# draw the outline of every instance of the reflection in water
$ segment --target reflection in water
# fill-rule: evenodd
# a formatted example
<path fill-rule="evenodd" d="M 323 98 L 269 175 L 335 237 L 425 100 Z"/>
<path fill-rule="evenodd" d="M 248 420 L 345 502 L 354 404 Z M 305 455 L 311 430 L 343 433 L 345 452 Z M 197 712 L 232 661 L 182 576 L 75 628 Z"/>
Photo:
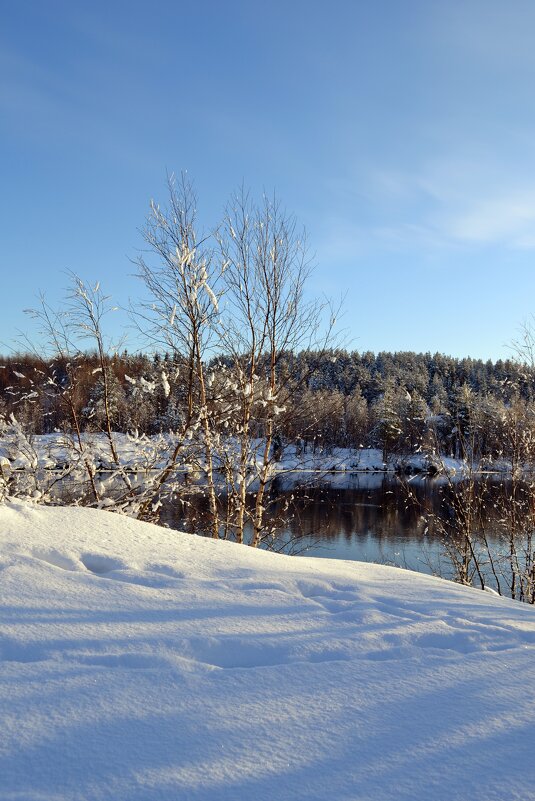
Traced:
<path fill-rule="evenodd" d="M 289 499 L 292 515 L 285 527 L 284 538 L 298 544 L 295 550 L 305 556 L 317 556 L 389 564 L 451 578 L 451 566 L 444 553 L 443 528 L 433 524 L 433 515 L 444 519 L 448 506 L 447 501 L 452 489 L 440 479 L 418 479 L 411 481 L 412 499 L 409 499 L 406 488 L 396 477 L 383 474 L 360 474 L 343 478 L 343 486 L 336 487 L 336 479 L 328 484 L 314 487 L 285 489 L 278 485 L 272 486 L 269 516 L 273 521 L 280 516 Z M 201 498 L 194 498 L 188 511 L 182 504 L 166 507 L 162 516 L 166 523 L 176 529 L 192 530 L 192 518 L 199 520 L 207 509 L 207 502 Z M 490 514 L 486 514 L 485 531 L 489 541 L 498 543 L 499 531 Z M 481 486 L 481 492 L 489 491 L 486 484 Z"/>
<path fill-rule="evenodd" d="M 454 541 L 456 511 L 464 505 L 466 482 L 450 483 L 443 477 L 431 478 L 417 477 L 409 481 L 410 491 L 398 477 L 384 473 L 330 474 L 328 482 L 305 487 L 296 486 L 299 475 L 281 477 L 272 483 L 266 502 L 266 523 L 278 526 L 283 521 L 280 542 L 290 544 L 284 550 L 306 556 L 335 558 L 393 565 L 449 578 L 453 577 L 452 563 L 446 554 L 446 544 Z M 511 498 L 511 482 L 502 477 L 495 479 L 485 478 L 474 484 L 474 495 L 478 500 L 479 532 L 483 531 L 494 554 L 504 553 L 504 525 L 499 523 L 500 498 Z M 194 493 L 164 501 L 159 515 L 162 522 L 174 529 L 195 532 L 209 531 L 208 502 L 201 494 Z M 55 484 L 54 493 L 65 502 L 73 502 L 80 494 L 80 483 L 63 478 Z M 103 474 L 98 477 L 108 493 L 112 494 L 115 478 Z M 527 484 L 523 487 L 524 499 L 532 503 L 531 487 Z M 132 477 L 133 483 L 143 483 L 143 473 Z M 485 582 L 494 587 L 494 581 L 487 571 Z M 252 533 L 249 528 L 245 533 L 246 542 Z M 225 497 L 219 501 L 224 512 Z"/>

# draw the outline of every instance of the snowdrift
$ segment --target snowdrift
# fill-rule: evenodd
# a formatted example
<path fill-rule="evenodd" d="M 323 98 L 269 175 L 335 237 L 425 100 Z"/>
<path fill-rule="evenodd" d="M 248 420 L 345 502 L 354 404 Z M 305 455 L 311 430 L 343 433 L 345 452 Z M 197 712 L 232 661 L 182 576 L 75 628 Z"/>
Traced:
<path fill-rule="evenodd" d="M 535 740 L 535 610 L 491 595 L 399 569 L 332 560 L 278 556 L 178 533 L 95 510 L 10 504 L 0 507 L 0 792 L 1 801 L 276 801 L 382 801 L 527 800 L 535 798 L 533 747 Z"/>

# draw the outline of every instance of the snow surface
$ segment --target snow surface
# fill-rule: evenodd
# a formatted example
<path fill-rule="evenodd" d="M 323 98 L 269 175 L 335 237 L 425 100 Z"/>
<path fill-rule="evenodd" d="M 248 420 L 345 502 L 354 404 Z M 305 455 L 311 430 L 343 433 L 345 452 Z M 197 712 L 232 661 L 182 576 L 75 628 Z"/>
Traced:
<path fill-rule="evenodd" d="M 314 558 L 292 558 L 178 533 L 102 511 L 12 503 L 0 507 L 0 794 L 1 801 L 201 801 L 394 801 L 500 801 L 535 799 L 535 609 L 485 593 L 395 568 Z"/>

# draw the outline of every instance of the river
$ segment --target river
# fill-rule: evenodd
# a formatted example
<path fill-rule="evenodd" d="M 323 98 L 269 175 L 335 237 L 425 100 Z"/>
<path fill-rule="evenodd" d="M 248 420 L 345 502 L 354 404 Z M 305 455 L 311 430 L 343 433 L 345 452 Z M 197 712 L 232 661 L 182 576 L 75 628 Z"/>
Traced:
<path fill-rule="evenodd" d="M 285 543 L 283 549 L 304 556 L 354 560 L 392 565 L 451 578 L 453 571 L 446 544 L 451 544 L 452 510 L 460 503 L 458 495 L 452 502 L 452 496 L 465 490 L 462 483 L 451 485 L 443 479 L 415 478 L 407 484 L 393 475 L 381 473 L 364 473 L 338 477 L 313 487 L 285 489 L 276 485 L 272 491 L 267 513 L 267 521 L 283 521 L 280 540 Z M 496 552 L 503 543 L 503 529 L 498 522 L 498 514 L 488 492 L 509 492 L 507 480 L 477 482 L 474 495 L 486 496 L 487 502 L 481 509 L 477 523 Z M 169 505 L 163 512 L 164 521 L 174 528 L 192 530 L 191 517 L 198 517 L 207 506 L 203 499 L 194 500 L 186 515 L 180 505 Z M 289 505 L 289 514 L 282 511 Z"/>

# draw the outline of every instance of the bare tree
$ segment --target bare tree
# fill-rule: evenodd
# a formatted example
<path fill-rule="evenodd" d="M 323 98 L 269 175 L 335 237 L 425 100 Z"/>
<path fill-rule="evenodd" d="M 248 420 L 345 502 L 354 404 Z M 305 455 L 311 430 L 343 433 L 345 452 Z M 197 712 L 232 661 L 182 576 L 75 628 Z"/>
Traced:
<path fill-rule="evenodd" d="M 45 296 L 41 293 L 38 307 L 26 310 L 28 314 L 37 321 L 42 341 L 41 347 L 37 348 L 28 337 L 23 338 L 25 345 L 41 365 L 41 371 L 47 380 L 41 383 L 41 390 L 49 397 L 53 396 L 64 410 L 70 429 L 64 433 L 72 439 L 66 444 L 74 459 L 67 467 L 68 472 L 75 470 L 78 463 L 83 464 L 94 502 L 100 502 L 100 496 L 95 479 L 95 463 L 82 432 L 83 426 L 79 401 L 80 373 L 83 355 L 77 340 L 76 314 L 73 321 L 74 307 L 68 308 L 64 305 L 55 309 L 47 302 Z M 74 283 L 72 292 L 76 292 L 78 277 L 72 276 Z M 56 478 L 64 479 L 65 472 Z"/>
<path fill-rule="evenodd" d="M 142 232 L 148 251 L 140 255 L 137 261 L 140 277 L 144 283 L 148 294 L 146 302 L 134 310 L 134 318 L 142 333 L 155 345 L 180 354 L 186 367 L 187 411 L 169 460 L 158 481 L 158 487 L 162 487 L 175 469 L 178 457 L 199 428 L 202 432 L 204 464 L 211 515 L 211 531 L 214 538 L 219 537 L 219 517 L 214 472 L 213 433 L 208 407 L 208 391 L 206 379 L 206 357 L 214 340 L 220 292 L 218 267 L 214 267 L 214 259 L 206 237 L 196 235 L 196 197 L 192 186 L 184 174 L 178 182 L 172 175 L 168 179 L 168 203 L 164 208 L 151 201 L 151 211 Z"/>
<path fill-rule="evenodd" d="M 295 219 L 286 213 L 277 199 L 264 197 L 260 205 L 255 205 L 243 189 L 228 205 L 224 221 L 217 233 L 222 262 L 225 288 L 225 307 L 222 314 L 221 335 L 226 354 L 232 365 L 236 409 L 234 433 L 238 448 L 234 488 L 236 503 L 235 537 L 243 543 L 247 510 L 246 497 L 252 487 L 255 492 L 251 545 L 258 546 L 273 533 L 265 526 L 266 492 L 272 466 L 280 449 L 278 422 L 300 387 L 295 376 L 283 369 L 282 356 L 301 349 L 324 351 L 330 342 L 336 316 L 327 302 L 306 299 L 306 288 L 313 266 L 307 250 L 305 232 L 299 229 Z"/>
<path fill-rule="evenodd" d="M 96 349 L 98 365 L 94 372 L 98 376 L 97 380 L 101 390 L 103 411 L 102 418 L 103 429 L 106 437 L 114 471 L 126 488 L 128 492 L 132 492 L 132 483 L 119 458 L 113 426 L 111 404 L 111 393 L 112 373 L 110 363 L 109 351 L 117 352 L 119 345 L 112 348 L 104 341 L 103 319 L 114 307 L 110 306 L 108 296 L 104 295 L 98 281 L 93 287 L 86 284 L 78 275 L 72 274 L 72 288 L 69 294 L 68 318 L 70 327 L 79 341 Z"/>

